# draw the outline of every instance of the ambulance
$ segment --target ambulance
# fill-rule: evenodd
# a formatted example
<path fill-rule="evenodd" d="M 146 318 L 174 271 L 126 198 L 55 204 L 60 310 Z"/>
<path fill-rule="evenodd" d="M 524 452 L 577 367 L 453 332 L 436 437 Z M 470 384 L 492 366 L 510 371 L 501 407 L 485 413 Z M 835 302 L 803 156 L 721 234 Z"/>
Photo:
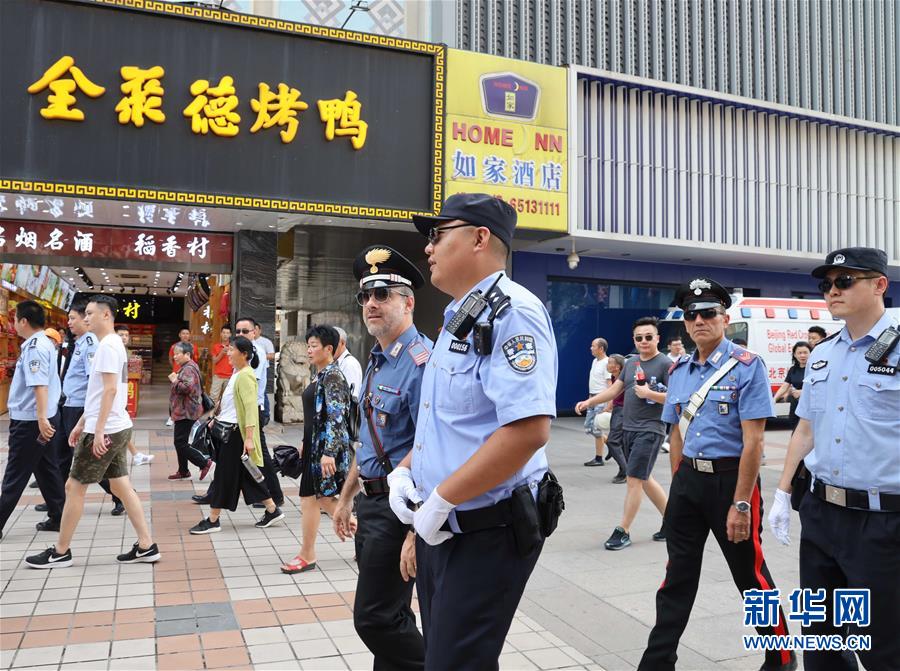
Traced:
<path fill-rule="evenodd" d="M 728 339 L 746 341 L 749 350 L 759 355 L 765 361 L 770 386 L 773 394 L 780 388 L 792 363 L 791 349 L 796 342 L 807 340 L 809 327 L 816 325 L 822 326 L 829 336 L 844 326 L 843 320 L 832 317 L 823 300 L 780 298 L 744 297 L 742 291 L 738 290 L 732 294 L 732 306 L 727 310 L 731 320 L 725 334 Z M 679 334 L 687 351 L 692 352 L 695 348 L 684 327 L 682 309 L 668 308 L 660 318 L 660 349 L 665 348 L 670 338 Z M 789 416 L 789 403 L 776 403 L 776 415 L 782 419 Z"/>

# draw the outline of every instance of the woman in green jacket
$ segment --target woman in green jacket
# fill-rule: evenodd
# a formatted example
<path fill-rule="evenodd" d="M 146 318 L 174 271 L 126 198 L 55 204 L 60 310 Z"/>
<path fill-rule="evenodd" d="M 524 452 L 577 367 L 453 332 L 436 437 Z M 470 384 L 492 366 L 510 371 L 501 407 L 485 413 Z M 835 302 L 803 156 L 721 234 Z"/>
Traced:
<path fill-rule="evenodd" d="M 219 517 L 222 509 L 236 510 L 240 494 L 243 493 L 245 503 L 250 504 L 261 502 L 265 505 L 266 512 L 255 526 L 263 529 L 284 518 L 282 511 L 276 506 L 263 481 L 257 481 L 250 473 L 242 460 L 243 455 L 248 455 L 249 461 L 258 468 L 264 465 L 259 436 L 259 413 L 257 401 L 257 381 L 253 370 L 260 362 L 251 341 L 239 335 L 232 340 L 228 356 L 235 370 L 223 394 L 215 420 L 217 426 L 214 435 L 221 429 L 228 434 L 228 439 L 217 446 L 217 458 L 213 481 L 207 494 L 210 502 L 210 516 L 189 530 L 191 534 L 205 534 L 219 532 L 221 528 Z"/>

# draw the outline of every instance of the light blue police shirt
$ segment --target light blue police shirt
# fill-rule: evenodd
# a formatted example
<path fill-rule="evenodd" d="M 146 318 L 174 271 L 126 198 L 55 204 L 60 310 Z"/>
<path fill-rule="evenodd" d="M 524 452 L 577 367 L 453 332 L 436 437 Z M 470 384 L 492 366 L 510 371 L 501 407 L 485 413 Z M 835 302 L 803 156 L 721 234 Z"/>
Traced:
<path fill-rule="evenodd" d="M 471 332 L 463 342 L 442 328 L 424 373 L 412 461 L 413 478 L 421 495 L 427 499 L 433 490 L 467 461 L 499 427 L 533 416 L 556 417 L 557 348 L 549 315 L 538 298 L 503 274 L 498 287 L 511 298 L 510 308 L 494 322 L 492 355 L 482 355 L 475 353 Z M 495 488 L 458 506 L 459 510 L 475 509 L 492 505 L 510 496 L 513 489 L 528 482 L 535 487 L 549 467 L 543 446 L 519 471 Z M 499 274 L 494 272 L 472 288 L 486 293 Z M 445 327 L 460 306 L 461 301 L 451 303 L 444 311 Z M 449 518 L 451 529 L 460 531 L 452 512 Z"/>
<path fill-rule="evenodd" d="M 661 419 L 670 424 L 677 424 L 683 409 L 688 406 L 691 396 L 734 355 L 738 362 L 710 391 L 691 423 L 684 439 L 683 457 L 710 459 L 741 456 L 743 448 L 743 433 L 740 421 L 774 417 L 775 411 L 764 361 L 757 355 L 746 350 L 724 338 L 704 363 L 700 365 L 697 352 L 682 357 L 674 364 L 670 376 L 666 402 Z"/>
<path fill-rule="evenodd" d="M 865 358 L 865 352 L 888 326 L 897 327 L 897 321 L 885 313 L 866 335 L 853 342 L 846 326 L 834 337 L 814 347 L 807 364 L 803 387 L 796 414 L 811 422 L 814 448 L 804 459 L 806 466 L 816 478 L 835 486 L 859 490 L 877 488 L 877 492 L 900 494 L 900 371 L 900 347 L 890 353 L 886 364 L 871 364 Z M 895 373 L 887 374 L 892 367 Z"/>
<path fill-rule="evenodd" d="M 66 398 L 63 406 L 68 407 L 84 408 L 87 386 L 94 355 L 99 344 L 96 336 L 90 333 L 85 333 L 75 341 L 71 361 L 68 366 L 62 388 Z"/>
<path fill-rule="evenodd" d="M 57 351 L 53 342 L 41 330 L 32 335 L 22 343 L 20 354 L 11 383 L 8 402 L 9 416 L 11 420 L 24 421 L 34 421 L 38 420 L 34 386 L 44 386 L 48 387 L 48 397 L 46 410 L 48 419 L 56 416 L 61 390 L 59 375 L 56 365 L 57 359 Z"/>
<path fill-rule="evenodd" d="M 252 344 L 259 358 L 259 364 L 254 372 L 258 382 L 258 406 L 262 408 L 265 403 L 266 387 L 268 363 L 266 356 L 266 348 L 257 340 L 253 340 Z"/>
<path fill-rule="evenodd" d="M 364 479 L 383 478 L 387 473 L 379 463 L 366 416 L 365 397 L 371 398 L 372 421 L 384 451 L 393 467 L 397 466 L 412 448 L 415 435 L 422 379 L 433 343 L 412 325 L 393 343 L 384 352 L 378 342 L 373 347 L 360 392 L 362 416 L 360 431 L 360 445 L 356 455 L 359 471 Z"/>

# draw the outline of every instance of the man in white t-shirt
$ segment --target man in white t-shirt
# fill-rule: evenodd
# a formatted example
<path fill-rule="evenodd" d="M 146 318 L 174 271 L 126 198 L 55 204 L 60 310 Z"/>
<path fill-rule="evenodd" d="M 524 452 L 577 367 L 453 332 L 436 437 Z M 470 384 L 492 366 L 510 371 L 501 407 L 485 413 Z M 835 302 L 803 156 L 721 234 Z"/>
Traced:
<path fill-rule="evenodd" d="M 363 374 L 360 362 L 351 354 L 347 348 L 347 334 L 345 330 L 339 327 L 334 327 L 339 335 L 339 344 L 335 354 L 335 358 L 341 371 L 344 375 L 355 397 L 359 400 Z"/>
<path fill-rule="evenodd" d="M 590 350 L 593 357 L 589 379 L 589 394 L 594 395 L 603 391 L 607 388 L 611 377 L 607 370 L 608 360 L 607 352 L 608 344 L 606 339 L 597 337 L 592 341 Z M 595 429 L 594 424 L 595 416 L 605 411 L 605 406 L 598 406 L 587 411 L 584 425 L 585 431 L 595 437 L 595 456 L 583 464 L 588 467 L 601 466 L 605 464 L 603 456 L 606 442 L 607 432 Z"/>
<path fill-rule="evenodd" d="M 107 478 L 112 491 L 123 503 L 138 538 L 130 551 L 116 556 L 119 563 L 154 563 L 161 557 L 158 547 L 152 540 L 141 502 L 128 477 L 127 450 L 132 432 L 132 422 L 126 410 L 127 392 L 128 357 L 122 340 L 114 331 L 115 317 L 118 306 L 116 299 L 105 294 L 91 297 L 85 311 L 85 323 L 99 342 L 92 362 L 85 396 L 84 413 L 69 435 L 69 443 L 75 451 L 73 463 L 66 486 L 67 493 L 57 545 L 26 559 L 26 564 L 32 568 L 47 569 L 71 566 L 73 561 L 70 543 L 83 512 L 85 495 L 89 485 Z"/>

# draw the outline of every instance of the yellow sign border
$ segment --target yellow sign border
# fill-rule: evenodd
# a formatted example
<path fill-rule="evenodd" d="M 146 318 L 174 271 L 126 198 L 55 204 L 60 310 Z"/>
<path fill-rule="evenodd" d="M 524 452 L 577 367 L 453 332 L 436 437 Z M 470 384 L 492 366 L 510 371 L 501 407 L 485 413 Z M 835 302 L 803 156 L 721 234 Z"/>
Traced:
<path fill-rule="evenodd" d="M 317 214 L 385 219 L 410 219 L 414 215 L 438 214 L 443 202 L 443 167 L 444 105 L 446 45 L 333 28 L 209 8 L 176 4 L 159 0 L 80 0 L 86 5 L 95 5 L 209 21 L 235 26 L 256 28 L 296 35 L 434 55 L 433 102 L 434 108 L 432 186 L 432 212 L 347 204 L 201 193 L 131 187 L 124 187 L 0 178 L 0 191 L 112 199 L 147 200 L 187 205 L 201 205 L 248 209 L 274 210 L 307 214 Z"/>

